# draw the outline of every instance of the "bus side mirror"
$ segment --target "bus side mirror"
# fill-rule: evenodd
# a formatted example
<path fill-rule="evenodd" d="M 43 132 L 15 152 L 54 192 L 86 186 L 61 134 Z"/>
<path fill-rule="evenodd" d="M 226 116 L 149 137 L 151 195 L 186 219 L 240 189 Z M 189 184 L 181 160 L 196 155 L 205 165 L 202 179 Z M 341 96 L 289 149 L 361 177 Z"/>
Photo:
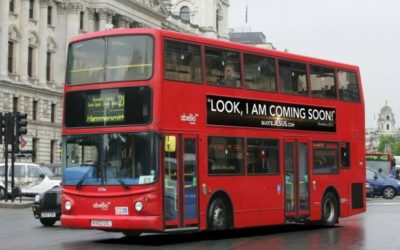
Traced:
<path fill-rule="evenodd" d="M 176 150 L 176 136 L 166 136 L 165 139 L 165 152 L 175 152 Z"/>

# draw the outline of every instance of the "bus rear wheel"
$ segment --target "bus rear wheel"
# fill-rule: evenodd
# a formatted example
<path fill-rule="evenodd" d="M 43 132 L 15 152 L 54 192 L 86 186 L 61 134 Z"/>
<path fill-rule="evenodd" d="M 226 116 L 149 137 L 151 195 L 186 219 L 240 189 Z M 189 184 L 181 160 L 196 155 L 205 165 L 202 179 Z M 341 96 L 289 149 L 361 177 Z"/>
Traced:
<path fill-rule="evenodd" d="M 336 197 L 333 193 L 329 192 L 324 196 L 322 204 L 322 225 L 329 226 L 334 226 L 338 221 L 338 211 L 339 213 L 338 206 L 338 202 Z"/>
<path fill-rule="evenodd" d="M 209 230 L 216 231 L 225 230 L 229 228 L 229 223 L 228 219 L 229 219 L 227 207 L 225 203 L 222 199 L 218 198 L 217 198 L 212 201 L 212 202 L 209 209 L 208 216 L 208 226 Z"/>

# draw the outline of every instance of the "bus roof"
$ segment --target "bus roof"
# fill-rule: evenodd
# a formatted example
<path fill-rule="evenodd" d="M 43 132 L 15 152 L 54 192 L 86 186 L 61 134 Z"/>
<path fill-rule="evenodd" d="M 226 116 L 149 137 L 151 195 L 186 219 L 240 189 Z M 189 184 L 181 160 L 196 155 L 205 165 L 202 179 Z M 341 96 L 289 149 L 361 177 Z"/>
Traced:
<path fill-rule="evenodd" d="M 156 36 L 161 36 L 173 39 L 194 43 L 198 43 L 210 46 L 220 47 L 228 49 L 239 50 L 254 53 L 277 57 L 284 59 L 288 59 L 322 65 L 331 66 L 344 69 L 359 71 L 359 66 L 322 59 L 285 52 L 264 48 L 233 42 L 204 37 L 190 34 L 154 28 L 130 28 L 126 29 L 117 29 L 98 31 L 75 36 L 70 39 L 70 43 L 99 37 L 134 34 L 150 34 Z"/>

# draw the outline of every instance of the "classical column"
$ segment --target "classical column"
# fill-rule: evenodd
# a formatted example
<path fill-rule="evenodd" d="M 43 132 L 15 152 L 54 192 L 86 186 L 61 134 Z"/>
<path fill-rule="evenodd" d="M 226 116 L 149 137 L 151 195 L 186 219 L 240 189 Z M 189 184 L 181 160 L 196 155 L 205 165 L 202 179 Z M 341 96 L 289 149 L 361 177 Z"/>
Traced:
<path fill-rule="evenodd" d="M 95 15 L 95 9 L 89 8 L 88 9 L 88 26 L 87 24 L 88 28 L 87 31 L 90 32 L 95 31 L 94 23 Z"/>
<path fill-rule="evenodd" d="M 46 72 L 47 60 L 47 38 L 48 34 L 47 27 L 47 14 L 48 10 L 49 0 L 40 0 L 40 7 L 39 26 L 40 32 L 39 37 L 40 35 L 39 55 L 38 60 L 39 66 L 38 64 L 39 76 L 39 84 L 42 88 L 47 86 Z"/>
<path fill-rule="evenodd" d="M 67 31 L 66 38 L 69 39 L 73 36 L 79 34 L 79 24 L 80 18 L 79 14 L 80 8 L 81 8 L 80 3 L 76 2 L 72 3 L 68 3 L 67 6 Z"/>
<path fill-rule="evenodd" d="M 104 30 L 106 25 L 107 21 L 108 14 L 106 9 L 101 9 L 98 11 L 99 17 L 99 30 Z"/>
<path fill-rule="evenodd" d="M 0 79 L 5 78 L 7 77 L 8 73 L 8 43 L 9 39 L 8 35 L 9 23 L 9 1 L 0 1 Z"/>
<path fill-rule="evenodd" d="M 19 53 L 19 61 L 20 69 L 19 67 L 20 82 L 25 84 L 28 80 L 28 53 L 29 39 L 28 35 L 29 19 L 29 0 L 21 0 L 20 3 L 20 41 L 19 46 L 20 44 Z"/>

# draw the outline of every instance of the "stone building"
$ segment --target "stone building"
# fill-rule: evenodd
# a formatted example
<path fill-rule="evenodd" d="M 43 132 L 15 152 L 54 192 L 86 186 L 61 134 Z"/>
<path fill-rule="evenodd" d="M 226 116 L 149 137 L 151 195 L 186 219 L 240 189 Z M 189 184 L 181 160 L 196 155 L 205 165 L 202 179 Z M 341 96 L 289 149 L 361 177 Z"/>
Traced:
<path fill-rule="evenodd" d="M 393 136 L 396 138 L 400 138 L 400 131 L 395 128 L 396 123 L 394 114 L 390 106 L 389 107 L 386 101 L 385 104 L 381 109 L 378 115 L 377 125 L 377 129 L 366 129 L 366 151 L 371 152 L 377 151 L 379 143 L 379 139 L 381 135 L 388 136 Z"/>
<path fill-rule="evenodd" d="M 68 41 L 70 37 L 77 34 L 112 28 L 155 27 L 185 32 L 210 37 L 228 40 L 227 15 L 230 0 L 111 0 L 107 1 L 93 0 L 0 0 L 0 112 L 9 112 L 18 111 L 28 114 L 28 133 L 24 138 L 27 143 L 23 150 L 32 150 L 36 152 L 36 157 L 32 159 L 22 159 L 22 161 L 31 161 L 39 163 L 59 162 L 60 156 L 62 109 L 62 92 L 65 74 L 66 56 Z M 0 145 L 0 162 L 4 162 L 3 151 L 3 145 Z"/>

